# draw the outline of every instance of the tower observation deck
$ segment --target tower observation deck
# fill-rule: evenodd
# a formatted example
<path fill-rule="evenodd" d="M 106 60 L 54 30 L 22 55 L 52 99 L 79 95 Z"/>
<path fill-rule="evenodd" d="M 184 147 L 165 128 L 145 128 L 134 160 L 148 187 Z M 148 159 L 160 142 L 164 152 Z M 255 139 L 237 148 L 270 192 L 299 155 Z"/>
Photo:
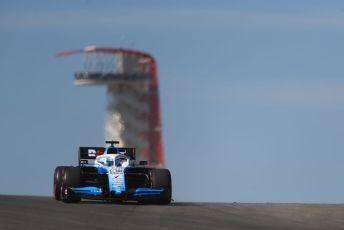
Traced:
<path fill-rule="evenodd" d="M 85 55 L 84 70 L 76 72 L 74 76 L 74 83 L 77 85 L 104 85 L 107 89 L 107 101 L 105 129 L 105 135 L 106 139 L 119 140 L 122 145 L 136 147 L 136 155 L 138 160 L 147 160 L 150 166 L 164 167 L 164 158 L 161 128 L 161 123 L 159 99 L 158 84 L 157 65 L 154 59 L 150 54 L 129 49 L 115 48 L 107 48 L 87 47 L 82 49 L 60 52 L 56 56 L 64 56 L 82 53 Z"/>

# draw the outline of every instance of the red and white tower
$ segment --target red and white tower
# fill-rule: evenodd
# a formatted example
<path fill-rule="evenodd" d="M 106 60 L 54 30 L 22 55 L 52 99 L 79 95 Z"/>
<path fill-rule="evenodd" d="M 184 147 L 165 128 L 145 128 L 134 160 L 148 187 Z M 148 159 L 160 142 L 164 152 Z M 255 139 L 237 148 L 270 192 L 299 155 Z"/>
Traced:
<path fill-rule="evenodd" d="M 136 147 L 137 150 L 136 155 L 138 160 L 148 160 L 149 164 L 153 166 L 164 167 L 164 158 L 162 137 L 158 85 L 157 65 L 153 57 L 147 53 L 127 49 L 117 48 L 107 48 L 87 47 L 83 49 L 61 52 L 56 55 L 63 56 L 81 53 L 85 53 L 85 65 L 84 70 L 75 73 L 74 83 L 77 85 L 105 85 L 107 89 L 108 102 L 107 107 L 107 119 L 105 125 L 105 133 L 106 139 L 120 140 L 122 145 Z"/>

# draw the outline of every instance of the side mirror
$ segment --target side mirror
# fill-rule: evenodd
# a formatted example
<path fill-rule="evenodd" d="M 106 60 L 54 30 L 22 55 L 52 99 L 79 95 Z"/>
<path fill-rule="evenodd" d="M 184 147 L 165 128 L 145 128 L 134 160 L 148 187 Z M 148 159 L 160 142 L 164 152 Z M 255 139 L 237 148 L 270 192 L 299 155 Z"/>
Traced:
<path fill-rule="evenodd" d="M 148 161 L 140 161 L 139 164 L 140 166 L 144 166 L 148 164 Z"/>

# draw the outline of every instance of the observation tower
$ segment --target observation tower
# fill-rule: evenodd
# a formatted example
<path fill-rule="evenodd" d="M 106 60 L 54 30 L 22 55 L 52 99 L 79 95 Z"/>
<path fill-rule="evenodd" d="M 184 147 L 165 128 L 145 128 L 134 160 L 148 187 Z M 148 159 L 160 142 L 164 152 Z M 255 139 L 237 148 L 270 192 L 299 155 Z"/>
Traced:
<path fill-rule="evenodd" d="M 84 54 L 85 57 L 84 70 L 74 73 L 74 83 L 77 85 L 101 85 L 106 87 L 107 91 L 107 101 L 105 129 L 105 136 L 106 140 L 119 140 L 122 146 L 131 146 L 136 148 L 136 156 L 138 160 L 147 160 L 150 166 L 164 167 L 164 159 L 161 126 L 158 84 L 157 65 L 154 59 L 150 54 L 134 50 L 119 48 L 100 48 L 91 46 L 83 49 L 59 52 L 56 56 L 64 56 L 78 54 Z"/>

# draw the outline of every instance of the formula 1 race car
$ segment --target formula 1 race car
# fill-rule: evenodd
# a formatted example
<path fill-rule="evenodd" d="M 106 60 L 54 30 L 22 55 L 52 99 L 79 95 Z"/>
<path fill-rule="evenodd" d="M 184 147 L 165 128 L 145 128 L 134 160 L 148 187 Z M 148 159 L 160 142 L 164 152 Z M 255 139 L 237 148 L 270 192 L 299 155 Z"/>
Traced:
<path fill-rule="evenodd" d="M 125 148 L 115 147 L 114 144 L 118 144 L 118 141 L 105 141 L 111 145 L 105 148 L 101 147 L 80 147 L 79 152 L 79 166 L 62 166 L 56 167 L 54 175 L 54 196 L 56 200 L 61 200 L 65 202 L 78 202 L 82 199 L 94 199 L 113 202 L 130 201 L 146 202 L 158 204 L 169 204 L 171 201 L 172 188 L 171 181 L 171 175 L 168 169 L 147 167 L 147 161 L 140 161 L 138 164 L 135 159 L 135 148 Z"/>

